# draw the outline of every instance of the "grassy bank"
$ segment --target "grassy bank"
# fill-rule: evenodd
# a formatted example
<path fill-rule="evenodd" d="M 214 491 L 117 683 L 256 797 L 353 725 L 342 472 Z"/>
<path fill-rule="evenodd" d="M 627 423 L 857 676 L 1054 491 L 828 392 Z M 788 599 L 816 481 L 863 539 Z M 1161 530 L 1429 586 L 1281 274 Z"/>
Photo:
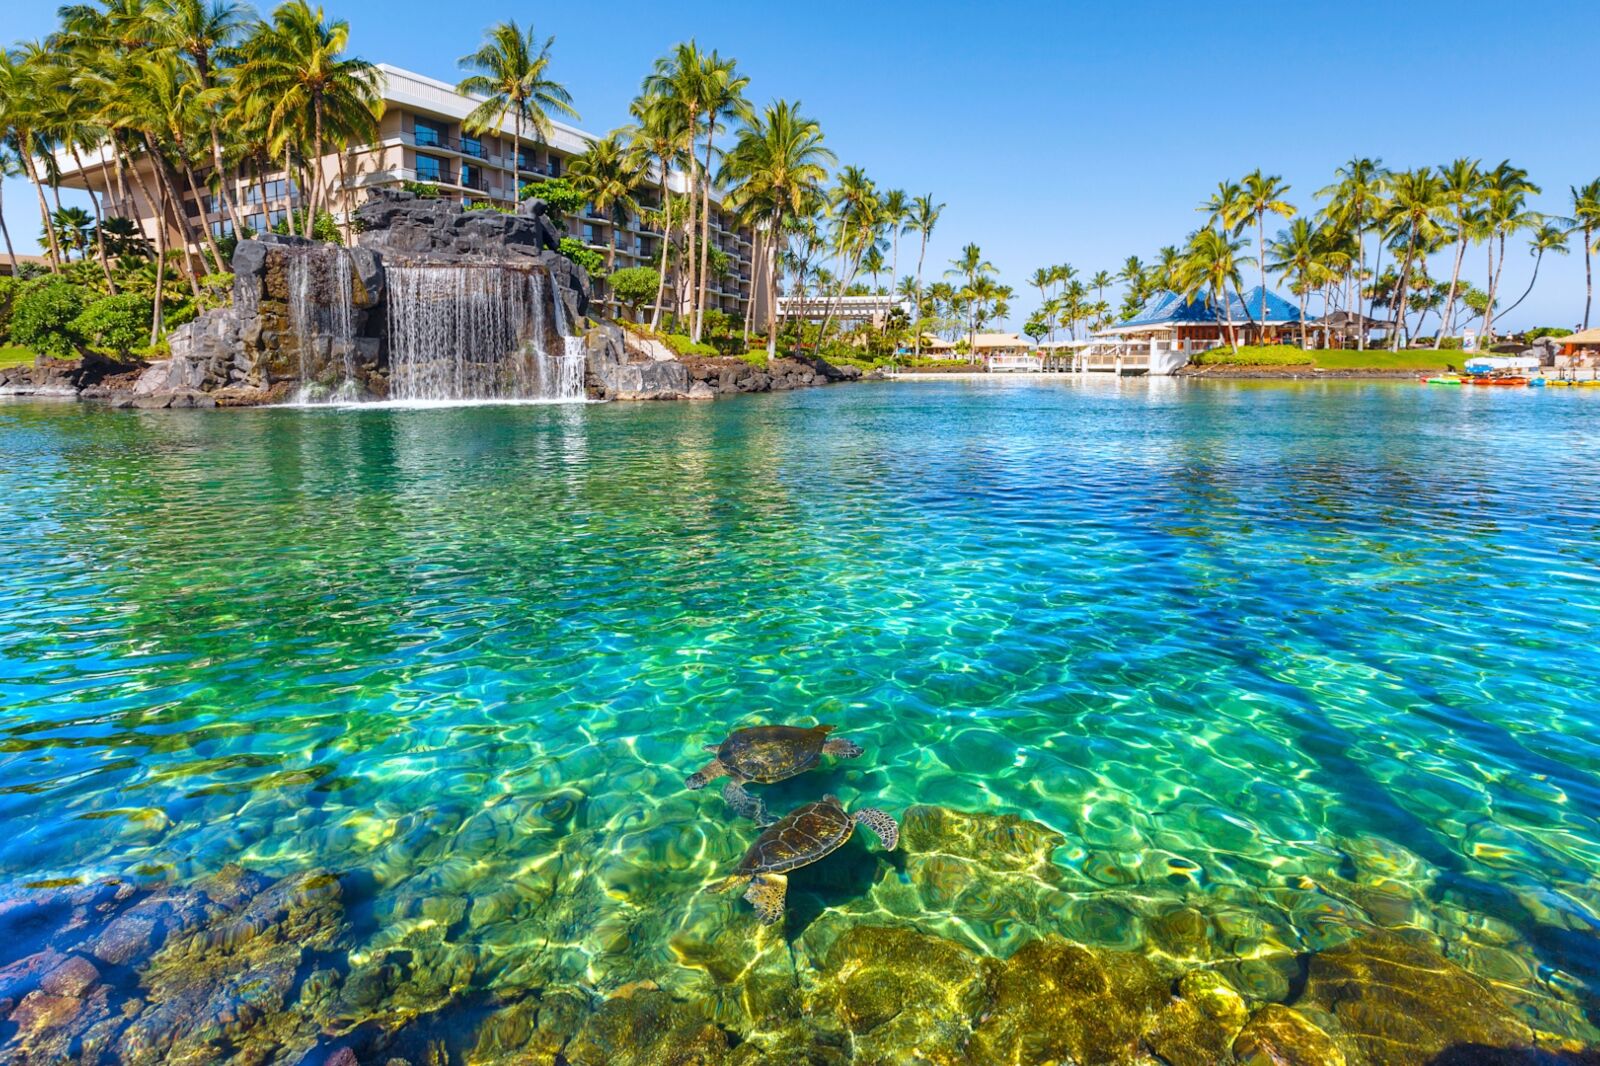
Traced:
<path fill-rule="evenodd" d="M 31 350 L 18 346 L 0 345 L 0 370 L 20 365 L 31 365 L 34 361 L 35 355 Z"/>
<path fill-rule="evenodd" d="M 1343 371 L 1423 371 L 1440 370 L 1452 365 L 1459 366 L 1463 358 L 1461 352 L 1421 350 L 1403 350 L 1399 352 L 1384 350 L 1304 350 L 1293 346 L 1246 346 L 1236 349 L 1218 349 L 1198 354 L 1192 360 L 1198 366 L 1260 367 L 1287 368 L 1299 367 Z"/>

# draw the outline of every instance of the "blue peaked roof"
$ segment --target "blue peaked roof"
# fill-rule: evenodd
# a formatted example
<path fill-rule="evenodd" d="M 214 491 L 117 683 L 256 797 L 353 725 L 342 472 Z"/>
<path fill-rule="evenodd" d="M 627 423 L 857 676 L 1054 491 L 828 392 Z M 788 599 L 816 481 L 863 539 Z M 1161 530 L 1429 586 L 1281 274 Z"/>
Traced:
<path fill-rule="evenodd" d="M 1197 295 L 1192 303 L 1181 295 L 1170 291 L 1161 291 L 1152 297 L 1133 317 L 1111 328 L 1111 332 L 1138 327 L 1198 325 L 1210 325 L 1225 322 L 1227 316 L 1217 313 L 1202 295 Z M 1235 326 L 1261 321 L 1262 287 L 1256 286 L 1244 294 L 1242 303 L 1237 295 L 1229 295 L 1229 311 Z M 1301 322 L 1298 306 L 1267 289 L 1265 322 L 1272 324 Z"/>

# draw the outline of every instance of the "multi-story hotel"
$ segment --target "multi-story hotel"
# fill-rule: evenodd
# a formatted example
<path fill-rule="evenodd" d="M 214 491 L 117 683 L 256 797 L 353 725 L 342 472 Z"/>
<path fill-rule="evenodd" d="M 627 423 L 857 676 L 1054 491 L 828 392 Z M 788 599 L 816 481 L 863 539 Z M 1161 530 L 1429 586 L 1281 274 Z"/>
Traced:
<path fill-rule="evenodd" d="M 520 156 L 513 162 L 514 141 L 509 117 L 497 133 L 469 134 L 461 124 L 479 101 L 438 80 L 379 63 L 385 109 L 376 143 L 351 147 L 342 160 L 334 153 L 321 160 L 323 179 L 331 188 L 347 188 L 349 197 L 336 195 L 329 208 L 341 222 L 345 209 L 361 204 L 364 190 L 421 182 L 436 186 L 441 196 L 455 201 L 513 206 L 520 186 L 562 176 L 571 158 L 582 153 L 595 136 L 564 124 L 554 122 L 550 137 L 540 143 L 524 128 Z M 763 299 L 753 234 L 725 217 L 713 199 L 710 240 L 729 257 L 728 271 L 708 284 L 708 305 L 742 320 L 753 292 L 758 302 Z M 616 268 L 649 264 L 660 254 L 661 231 L 637 216 L 621 224 L 590 209 L 562 218 L 567 233 L 603 255 L 614 250 Z M 87 159 L 81 171 L 70 157 L 59 158 L 65 186 L 92 189 L 106 199 L 106 213 L 136 219 L 150 238 L 155 236 L 156 213 L 130 181 L 127 202 L 119 199 L 109 155 Z M 230 192 L 247 226 L 255 232 L 267 231 L 301 203 L 294 180 L 280 171 L 257 181 L 254 175 L 236 181 Z M 209 193 L 204 210 L 186 190 L 182 200 L 192 231 L 200 234 L 207 220 L 216 235 L 231 233 L 233 227 L 219 198 Z M 634 197 L 646 208 L 659 207 L 660 189 L 653 180 Z M 683 174 L 669 176 L 674 195 L 682 195 L 688 186 Z M 183 238 L 169 227 L 169 244 L 176 247 Z M 765 309 L 756 307 L 757 322 Z"/>

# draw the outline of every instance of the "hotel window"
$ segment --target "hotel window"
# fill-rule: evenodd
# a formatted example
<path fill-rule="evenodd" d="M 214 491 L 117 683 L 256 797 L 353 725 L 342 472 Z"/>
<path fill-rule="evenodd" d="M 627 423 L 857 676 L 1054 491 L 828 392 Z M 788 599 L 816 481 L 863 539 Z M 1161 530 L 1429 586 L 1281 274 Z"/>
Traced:
<path fill-rule="evenodd" d="M 519 153 L 518 158 L 518 167 L 520 170 L 533 172 L 536 168 L 536 164 L 531 154 L 524 150 Z"/>
<path fill-rule="evenodd" d="M 594 225 L 586 224 L 583 227 L 583 239 L 586 244 L 594 244 L 598 243 Z"/>
<path fill-rule="evenodd" d="M 415 124 L 415 141 L 416 145 L 440 147 L 444 146 L 444 135 L 442 130 L 435 126 L 418 119 Z"/>
<path fill-rule="evenodd" d="M 438 182 L 444 179 L 443 161 L 438 158 L 419 154 L 416 158 L 416 171 L 418 181 Z"/>
<path fill-rule="evenodd" d="M 478 158 L 484 158 L 484 152 L 481 141 L 479 139 L 463 135 L 460 144 L 460 150 L 464 154 Z"/>
<path fill-rule="evenodd" d="M 559 177 L 561 172 L 560 159 L 552 155 L 546 163 L 545 172 L 549 177 Z"/>
<path fill-rule="evenodd" d="M 231 220 L 227 219 L 212 221 L 211 228 L 212 234 L 217 237 L 226 237 L 233 235 L 233 225 Z"/>

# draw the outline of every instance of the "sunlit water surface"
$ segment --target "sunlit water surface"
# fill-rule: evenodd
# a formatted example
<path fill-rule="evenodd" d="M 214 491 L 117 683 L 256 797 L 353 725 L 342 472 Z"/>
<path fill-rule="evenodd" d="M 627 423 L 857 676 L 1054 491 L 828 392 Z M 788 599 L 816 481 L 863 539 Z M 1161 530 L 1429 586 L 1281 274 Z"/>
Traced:
<path fill-rule="evenodd" d="M 475 980 L 487 986 L 568 980 L 603 990 L 646 975 L 670 985 L 686 929 L 729 921 L 745 903 L 697 891 L 733 864 L 754 834 L 715 794 L 681 785 L 728 729 L 753 722 L 833 722 L 867 752 L 762 792 L 780 810 L 829 791 L 900 814 L 913 803 L 1026 817 L 1065 835 L 1036 905 L 1018 911 L 1018 890 L 948 899 L 885 865 L 843 889 L 793 890 L 790 934 L 824 914 L 884 914 L 1002 955 L 1040 932 L 1179 958 L 1236 958 L 1233 979 L 1271 999 L 1293 976 L 1271 960 L 1337 943 L 1371 924 L 1425 928 L 1545 1029 L 1593 1037 L 1581 1015 L 1600 984 L 1600 699 L 1600 396 L 1430 390 L 1410 384 L 1232 385 L 1136 382 L 890 383 L 683 405 L 143 412 L 12 401 L 0 412 L 0 892 L 62 878 L 194 879 L 232 861 L 274 875 L 314 868 L 369 874 L 381 922 L 370 946 L 404 935 L 415 898 L 466 897 L 471 916 L 448 935 L 479 958 Z M 1171 934 L 1176 907 L 1207 916 L 1199 941 Z"/>

